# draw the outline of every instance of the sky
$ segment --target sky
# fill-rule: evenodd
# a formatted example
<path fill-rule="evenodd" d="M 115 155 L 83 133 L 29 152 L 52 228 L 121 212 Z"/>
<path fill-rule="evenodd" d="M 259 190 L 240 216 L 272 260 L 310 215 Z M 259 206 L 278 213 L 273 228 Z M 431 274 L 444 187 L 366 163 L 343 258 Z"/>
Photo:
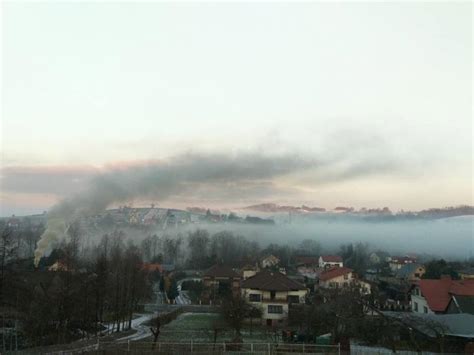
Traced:
<path fill-rule="evenodd" d="M 215 207 L 235 207 L 262 202 L 318 206 L 390 207 L 394 210 L 420 209 L 473 203 L 472 86 L 472 4 L 468 2 L 336 2 L 263 3 L 107 2 L 7 2 L 2 2 L 2 77 L 0 215 L 37 213 L 46 210 L 65 197 L 86 190 L 95 177 L 126 170 L 132 180 L 135 167 L 189 164 L 189 156 L 205 162 L 207 169 L 229 172 L 224 182 L 200 180 L 190 188 L 174 190 L 162 198 L 144 193 L 132 201 L 135 205 L 151 201 L 168 206 L 205 205 Z M 238 179 L 231 176 L 236 172 L 221 165 L 224 157 L 247 169 L 272 166 L 267 174 L 239 172 Z M 178 177 L 184 183 L 187 175 Z"/>

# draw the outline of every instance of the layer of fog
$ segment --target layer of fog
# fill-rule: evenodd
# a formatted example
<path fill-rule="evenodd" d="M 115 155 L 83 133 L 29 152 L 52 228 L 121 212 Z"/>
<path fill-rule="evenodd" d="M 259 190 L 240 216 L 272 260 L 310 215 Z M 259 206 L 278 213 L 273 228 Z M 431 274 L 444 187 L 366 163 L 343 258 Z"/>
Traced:
<path fill-rule="evenodd" d="M 145 237 L 154 234 L 163 237 L 174 237 L 181 236 L 186 237 L 188 233 L 200 229 L 205 229 L 212 234 L 224 231 L 229 231 L 242 236 L 249 240 L 258 242 L 262 249 L 272 243 L 297 247 L 304 239 L 310 239 L 318 241 L 322 248 L 323 253 L 337 253 L 342 244 L 363 242 L 368 244 L 371 251 L 382 250 L 387 251 L 392 255 L 416 254 L 429 258 L 434 257 L 452 260 L 464 260 L 473 256 L 474 250 L 474 238 L 473 231 L 474 219 L 471 215 L 467 217 L 420 221 L 386 222 L 373 223 L 360 221 L 342 222 L 314 221 L 289 224 L 278 224 L 273 226 L 233 223 L 207 224 L 195 224 L 166 230 L 150 228 L 145 230 L 129 229 L 124 229 L 126 237 L 138 245 Z M 99 239 L 98 235 L 88 240 L 93 243 Z M 186 253 L 186 242 L 183 247 Z"/>

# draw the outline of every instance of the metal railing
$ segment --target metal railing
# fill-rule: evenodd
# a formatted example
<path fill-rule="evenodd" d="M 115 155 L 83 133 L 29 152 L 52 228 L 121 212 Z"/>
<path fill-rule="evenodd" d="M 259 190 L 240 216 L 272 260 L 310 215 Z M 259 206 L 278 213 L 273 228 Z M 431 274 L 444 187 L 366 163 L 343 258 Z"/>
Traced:
<path fill-rule="evenodd" d="M 101 354 L 123 353 L 140 354 L 154 353 L 165 354 L 223 354 L 227 353 L 238 354 L 254 354 L 271 355 L 295 353 L 296 354 L 341 354 L 340 344 L 334 345 L 304 344 L 276 343 L 237 343 L 221 342 L 211 343 L 193 342 L 192 340 L 188 342 L 159 342 L 155 343 L 151 342 L 100 342 L 97 344 L 96 351 Z"/>

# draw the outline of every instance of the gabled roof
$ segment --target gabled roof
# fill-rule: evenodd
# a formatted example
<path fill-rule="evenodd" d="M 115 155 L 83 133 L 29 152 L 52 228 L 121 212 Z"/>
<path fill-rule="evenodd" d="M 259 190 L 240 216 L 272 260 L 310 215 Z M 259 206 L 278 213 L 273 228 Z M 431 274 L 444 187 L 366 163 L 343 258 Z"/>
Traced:
<path fill-rule="evenodd" d="M 206 277 L 214 277 L 233 278 L 237 278 L 241 277 L 230 267 L 225 265 L 218 265 L 216 264 L 210 268 L 205 272 L 203 276 Z"/>
<path fill-rule="evenodd" d="M 451 299 L 451 295 L 470 296 L 474 296 L 474 280 L 453 280 L 449 278 L 435 279 L 423 279 L 418 282 L 422 295 L 427 301 L 428 305 L 433 312 L 444 312 L 446 309 Z"/>
<path fill-rule="evenodd" d="M 474 296 L 465 296 L 453 295 L 450 302 L 452 303 L 459 313 L 468 313 L 474 315 Z"/>
<path fill-rule="evenodd" d="M 306 288 L 303 284 L 291 279 L 284 275 L 278 272 L 263 271 L 250 278 L 242 282 L 241 288 L 249 288 L 262 290 L 275 291 L 305 290 Z"/>
<path fill-rule="evenodd" d="M 321 257 L 324 262 L 343 262 L 343 260 L 341 256 L 335 255 L 325 255 Z"/>
<path fill-rule="evenodd" d="M 349 268 L 343 267 L 335 267 L 324 271 L 319 275 L 319 279 L 322 281 L 327 281 L 336 277 L 338 277 L 353 272 L 353 270 Z"/>
<path fill-rule="evenodd" d="M 396 271 L 396 276 L 399 278 L 407 278 L 411 276 L 411 274 L 415 273 L 417 269 L 423 267 L 423 265 L 414 263 L 410 263 L 408 264 L 404 264 L 401 268 Z"/>
<path fill-rule="evenodd" d="M 305 264 L 315 264 L 315 265 L 319 263 L 319 259 L 318 257 L 308 256 L 297 256 L 296 255 L 295 260 L 298 265 Z"/>

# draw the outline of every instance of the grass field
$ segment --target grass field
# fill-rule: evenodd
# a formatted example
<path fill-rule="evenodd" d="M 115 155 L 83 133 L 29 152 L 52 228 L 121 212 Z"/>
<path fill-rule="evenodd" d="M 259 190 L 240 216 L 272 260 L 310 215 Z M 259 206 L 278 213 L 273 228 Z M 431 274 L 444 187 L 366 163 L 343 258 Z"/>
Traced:
<path fill-rule="evenodd" d="M 214 329 L 218 328 L 216 340 L 218 342 L 231 341 L 234 337 L 234 331 L 225 324 L 220 318 L 219 314 L 211 313 L 183 313 L 175 320 L 161 327 L 160 341 L 165 342 L 182 342 L 180 341 L 190 342 L 191 338 L 195 342 L 214 342 L 215 333 Z M 246 324 L 241 332 L 242 333 L 244 342 L 273 342 L 278 340 L 272 330 L 260 325 L 255 325 L 251 326 Z"/>

